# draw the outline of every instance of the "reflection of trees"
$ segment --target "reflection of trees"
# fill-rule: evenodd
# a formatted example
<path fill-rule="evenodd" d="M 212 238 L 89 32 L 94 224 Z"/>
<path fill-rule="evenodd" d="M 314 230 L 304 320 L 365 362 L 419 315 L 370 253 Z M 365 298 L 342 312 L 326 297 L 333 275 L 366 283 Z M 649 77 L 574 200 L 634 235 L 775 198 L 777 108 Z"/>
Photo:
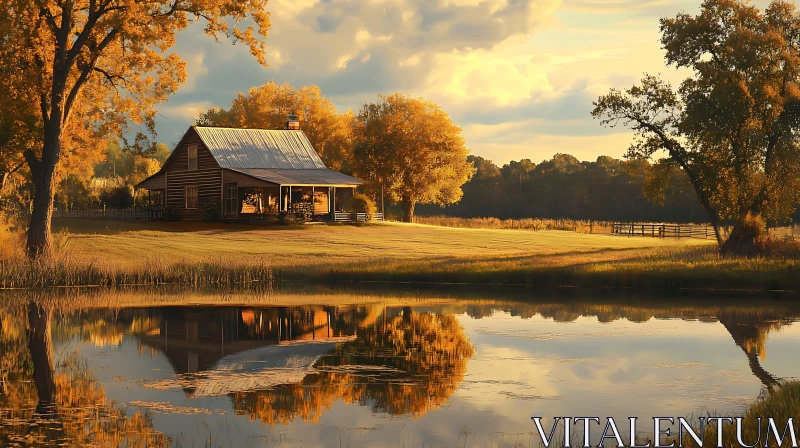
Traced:
<path fill-rule="evenodd" d="M 763 368 L 760 362 L 766 360 L 766 341 L 770 332 L 779 330 L 785 322 L 772 316 L 744 316 L 731 313 L 721 313 L 719 319 L 731 335 L 736 343 L 746 354 L 751 371 L 771 392 L 780 380 Z"/>
<path fill-rule="evenodd" d="M 443 405 L 463 379 L 467 360 L 473 355 L 474 350 L 457 319 L 451 315 L 442 316 L 431 313 L 413 313 L 410 308 L 405 308 L 401 315 L 378 322 L 374 326 L 358 329 L 356 340 L 339 345 L 333 352 L 317 361 L 314 373 L 306 376 L 302 382 L 269 390 L 233 394 L 235 409 L 267 424 L 285 424 L 297 418 L 315 422 L 337 400 L 371 406 L 373 411 L 393 415 L 409 414 L 413 416 L 420 416 Z"/>
<path fill-rule="evenodd" d="M 104 390 L 77 356 L 73 355 L 64 360 L 57 371 L 53 367 L 51 322 L 52 308 L 30 301 L 25 310 L 19 309 L 0 315 L 0 362 L 2 381 L 0 396 L 0 446 L 115 446 L 138 447 L 166 446 L 169 440 L 161 434 L 153 432 L 150 418 L 140 412 L 128 417 L 124 410 L 106 398 Z M 27 316 L 27 333 L 22 332 L 24 316 Z"/>

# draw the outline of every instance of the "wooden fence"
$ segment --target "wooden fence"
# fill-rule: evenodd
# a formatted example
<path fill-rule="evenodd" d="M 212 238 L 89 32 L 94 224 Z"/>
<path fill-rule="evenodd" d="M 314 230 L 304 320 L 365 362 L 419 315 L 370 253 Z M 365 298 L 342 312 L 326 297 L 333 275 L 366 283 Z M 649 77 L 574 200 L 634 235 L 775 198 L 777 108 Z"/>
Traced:
<path fill-rule="evenodd" d="M 79 209 L 68 210 L 58 209 L 53 211 L 53 218 L 72 218 L 95 219 L 128 220 L 154 220 L 161 219 L 163 215 L 163 210 L 137 209 Z"/>
<path fill-rule="evenodd" d="M 618 235 L 660 238 L 700 238 L 704 239 L 715 238 L 713 227 L 709 225 L 695 224 L 679 224 L 657 223 L 625 223 L 617 222 L 612 224 L 612 234 Z"/>
<path fill-rule="evenodd" d="M 616 235 L 661 238 L 685 238 L 716 239 L 714 228 L 708 224 L 685 224 L 663 223 L 630 223 L 616 222 L 612 224 L 611 233 Z M 796 225 L 791 226 L 773 227 L 767 229 L 768 234 L 773 237 L 794 239 L 796 235 L 800 235 Z M 726 226 L 720 228 L 723 238 L 727 238 L 730 228 Z"/>

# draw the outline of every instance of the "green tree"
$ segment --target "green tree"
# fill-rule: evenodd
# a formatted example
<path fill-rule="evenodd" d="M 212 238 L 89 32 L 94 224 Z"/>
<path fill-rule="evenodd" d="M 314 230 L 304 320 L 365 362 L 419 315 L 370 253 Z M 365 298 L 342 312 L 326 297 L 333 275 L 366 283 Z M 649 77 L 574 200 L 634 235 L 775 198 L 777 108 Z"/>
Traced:
<path fill-rule="evenodd" d="M 354 150 L 355 159 L 358 163 L 357 172 L 361 177 L 384 187 L 390 201 L 402 204 L 404 222 L 413 222 L 415 206 L 419 203 L 431 203 L 445 205 L 458 202 L 463 194 L 461 187 L 475 174 L 475 167 L 466 159 L 469 153 L 461 130 L 438 105 L 430 101 L 396 94 L 387 96 L 382 95 L 377 103 L 366 104 L 358 115 L 354 131 L 356 142 Z"/>
<path fill-rule="evenodd" d="M 27 248 L 30 257 L 48 255 L 51 244 L 50 228 L 57 175 L 65 146 L 79 143 L 82 130 L 106 132 L 125 128 L 129 120 L 144 124 L 152 133 L 154 128 L 154 105 L 163 101 L 185 80 L 185 64 L 176 54 L 168 53 L 175 41 L 175 35 L 194 19 L 205 19 L 207 34 L 212 36 L 227 35 L 246 44 L 258 61 L 266 65 L 264 42 L 255 35 L 265 36 L 270 24 L 265 0 L 71 0 L 41 0 L 34 2 L 19 0 L 0 0 L 0 7 L 6 14 L 1 66 L 9 65 L 37 75 L 35 83 L 21 82 L 14 89 L 29 89 L 42 122 L 40 134 L 41 150 L 25 150 L 24 155 L 30 169 L 34 186 L 33 210 L 28 231 Z M 242 22 L 255 24 L 246 28 L 239 27 Z M 135 147 L 143 140 L 137 138 Z"/>
<path fill-rule="evenodd" d="M 268 129 L 284 129 L 286 116 L 295 112 L 301 121 L 301 128 L 307 136 L 312 145 L 329 168 L 340 171 L 351 171 L 351 122 L 354 116 L 350 110 L 341 115 L 329 98 L 324 97 L 318 87 L 313 85 L 296 89 L 288 84 L 279 85 L 271 81 L 261 86 L 252 88 L 245 94 L 239 93 L 228 109 L 216 107 L 201 113 L 196 123 L 202 125 Z"/>
<path fill-rule="evenodd" d="M 677 167 L 686 173 L 715 231 L 718 244 L 722 252 L 736 252 L 751 244 L 758 233 L 752 232 L 752 224 L 762 218 L 785 219 L 791 214 L 797 199 L 800 159 L 796 134 L 800 117 L 800 19 L 793 3 L 774 1 L 763 11 L 740 0 L 705 0 L 697 17 L 682 13 L 673 18 L 662 18 L 660 27 L 667 65 L 694 71 L 676 91 L 667 83 L 653 76 L 645 76 L 641 84 L 624 91 L 614 89 L 597 100 L 592 114 L 607 126 L 626 125 L 634 131 L 635 139 L 628 152 L 628 158 L 650 158 L 666 152 L 665 164 Z M 729 239 L 724 240 L 720 230 L 720 220 L 731 220 L 735 223 Z"/>
<path fill-rule="evenodd" d="M 510 187 L 508 193 L 514 194 L 515 192 L 518 197 L 522 195 L 522 184 L 527 181 L 536 168 L 536 164 L 529 159 L 523 159 L 518 162 L 516 161 L 511 161 L 503 166 L 500 171 L 506 183 Z"/>
<path fill-rule="evenodd" d="M 151 158 L 157 161 L 162 165 L 167 160 L 171 153 L 171 151 L 168 146 L 163 143 L 157 143 L 153 152 Z"/>

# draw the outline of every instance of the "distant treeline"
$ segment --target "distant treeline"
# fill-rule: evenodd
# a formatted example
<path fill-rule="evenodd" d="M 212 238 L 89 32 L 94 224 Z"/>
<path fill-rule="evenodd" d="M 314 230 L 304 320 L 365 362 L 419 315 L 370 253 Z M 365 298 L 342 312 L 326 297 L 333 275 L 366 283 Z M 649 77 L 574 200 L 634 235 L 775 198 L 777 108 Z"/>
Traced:
<path fill-rule="evenodd" d="M 654 179 L 650 163 L 644 160 L 621 160 L 603 155 L 593 162 L 582 162 L 568 154 L 557 154 L 551 159 L 537 164 L 528 159 L 513 161 L 501 167 L 479 156 L 469 156 L 477 170 L 473 178 L 463 186 L 464 195 L 460 202 L 451 206 L 419 205 L 418 214 L 424 216 L 440 215 L 460 217 L 496 217 L 502 219 L 538 218 L 612 221 L 705 222 L 707 218 L 684 174 L 676 169 L 665 178 Z"/>

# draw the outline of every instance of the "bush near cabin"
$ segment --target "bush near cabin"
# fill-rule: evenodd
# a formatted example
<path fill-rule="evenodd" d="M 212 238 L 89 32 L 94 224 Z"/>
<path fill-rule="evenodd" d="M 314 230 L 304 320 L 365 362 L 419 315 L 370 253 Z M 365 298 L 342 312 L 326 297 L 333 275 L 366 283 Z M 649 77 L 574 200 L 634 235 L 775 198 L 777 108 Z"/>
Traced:
<path fill-rule="evenodd" d="M 354 214 L 362 213 L 366 215 L 366 220 L 371 220 L 375 215 L 377 211 L 377 207 L 375 201 L 368 196 L 362 193 L 354 193 L 351 202 L 351 208 Z"/>

